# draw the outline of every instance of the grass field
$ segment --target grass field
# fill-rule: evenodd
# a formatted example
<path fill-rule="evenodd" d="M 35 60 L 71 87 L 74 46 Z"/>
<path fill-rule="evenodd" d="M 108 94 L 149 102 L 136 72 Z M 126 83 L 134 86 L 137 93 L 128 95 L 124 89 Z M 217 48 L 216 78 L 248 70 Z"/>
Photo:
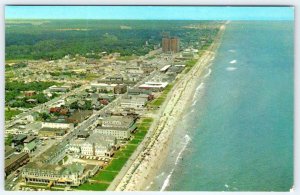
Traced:
<path fill-rule="evenodd" d="M 162 93 L 159 97 L 148 104 L 150 107 L 154 107 L 157 108 L 162 105 L 166 98 L 168 94 L 171 90 L 173 86 L 173 84 L 169 84 L 164 90 Z"/>
<path fill-rule="evenodd" d="M 113 180 L 118 173 L 116 172 L 112 172 L 104 170 L 100 172 L 102 173 L 100 174 L 98 174 L 92 178 L 90 179 L 95 180 L 109 182 L 113 181 Z"/>
<path fill-rule="evenodd" d="M 5 119 L 6 121 L 11 119 L 13 117 L 21 113 L 23 111 L 17 110 L 11 110 L 13 109 L 9 110 L 5 109 Z"/>
<path fill-rule="evenodd" d="M 116 159 L 114 159 L 112 160 L 110 164 L 109 164 L 105 170 L 109 171 L 113 171 L 117 172 L 121 170 L 121 169 L 128 159 L 129 158 L 124 157 L 120 157 Z"/>
<path fill-rule="evenodd" d="M 93 191 L 104 191 L 108 188 L 109 184 L 101 183 L 96 183 L 92 184 L 87 183 L 83 184 L 76 188 L 74 188 L 78 190 Z"/>

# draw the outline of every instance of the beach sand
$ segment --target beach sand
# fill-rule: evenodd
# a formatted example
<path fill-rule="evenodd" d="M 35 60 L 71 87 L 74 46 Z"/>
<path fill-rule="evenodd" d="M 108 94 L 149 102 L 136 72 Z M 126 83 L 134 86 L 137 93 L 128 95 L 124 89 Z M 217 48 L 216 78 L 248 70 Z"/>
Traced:
<path fill-rule="evenodd" d="M 115 190 L 118 191 L 138 191 L 145 190 L 150 184 L 167 155 L 170 139 L 169 139 L 177 123 L 184 113 L 189 104 L 191 104 L 195 90 L 199 84 L 198 79 L 204 76 L 204 71 L 212 62 L 215 56 L 215 52 L 219 46 L 221 41 L 222 35 L 225 29 L 225 25 L 221 25 L 219 33 L 215 41 L 203 55 L 199 59 L 190 71 L 186 74 L 180 75 L 178 81 L 172 89 L 162 107 L 162 114 L 155 130 L 144 150 L 140 153 L 117 186 Z"/>

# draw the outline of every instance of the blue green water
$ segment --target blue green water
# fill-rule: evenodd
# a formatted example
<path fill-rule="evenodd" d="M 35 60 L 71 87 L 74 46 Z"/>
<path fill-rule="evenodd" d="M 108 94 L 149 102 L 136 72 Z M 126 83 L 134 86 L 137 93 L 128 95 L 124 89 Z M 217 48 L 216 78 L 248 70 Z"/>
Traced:
<path fill-rule="evenodd" d="M 233 22 L 228 24 L 216 57 L 213 63 L 206 71 L 211 73 L 206 79 L 199 79 L 199 85 L 194 96 L 193 103 L 183 117 L 182 122 L 178 125 L 172 138 L 167 158 L 152 183 L 148 186 L 147 190 L 188 191 L 288 191 L 293 185 L 293 70 L 294 27 L 292 22 Z"/>

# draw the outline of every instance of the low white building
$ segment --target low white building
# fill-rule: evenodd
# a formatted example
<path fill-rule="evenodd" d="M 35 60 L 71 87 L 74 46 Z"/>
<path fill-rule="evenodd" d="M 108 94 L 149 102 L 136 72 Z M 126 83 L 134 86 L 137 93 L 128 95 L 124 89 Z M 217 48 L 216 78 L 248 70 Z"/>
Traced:
<path fill-rule="evenodd" d="M 120 104 L 121 108 L 125 109 L 129 109 L 140 110 L 144 109 L 148 100 L 147 99 L 147 98 L 135 96 L 129 96 L 125 98 L 123 98 L 121 99 Z"/>
<path fill-rule="evenodd" d="M 166 88 L 166 87 L 168 84 L 168 82 L 146 82 L 138 87 L 141 89 L 145 89 L 155 91 L 161 91 Z"/>
<path fill-rule="evenodd" d="M 65 123 L 49 122 L 42 122 L 42 128 L 47 128 L 62 129 L 68 129 L 72 130 L 74 128 L 74 124 L 70 123 Z"/>

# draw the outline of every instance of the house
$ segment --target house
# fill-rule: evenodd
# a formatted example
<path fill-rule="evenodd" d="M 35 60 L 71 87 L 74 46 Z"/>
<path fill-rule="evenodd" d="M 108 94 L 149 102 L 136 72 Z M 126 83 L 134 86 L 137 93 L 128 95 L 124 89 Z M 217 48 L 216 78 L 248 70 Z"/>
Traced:
<path fill-rule="evenodd" d="M 54 85 L 50 87 L 46 90 L 44 91 L 51 92 L 66 92 L 72 89 L 73 88 L 69 85 L 64 85 L 59 87 L 55 85 Z"/>
<path fill-rule="evenodd" d="M 119 84 L 115 86 L 114 89 L 114 93 L 117 94 L 122 94 L 126 93 L 127 89 L 127 86 L 125 85 L 119 85 Z"/>
<path fill-rule="evenodd" d="M 23 152 L 30 153 L 32 153 L 34 150 L 35 152 L 35 150 L 37 147 L 36 142 L 31 142 L 27 144 L 24 144 Z"/>
<path fill-rule="evenodd" d="M 100 100 L 100 103 L 103 105 L 108 105 L 109 103 L 109 101 L 105 99 L 101 99 L 103 100 Z"/>
<path fill-rule="evenodd" d="M 36 95 L 36 91 L 30 90 L 32 91 L 25 91 L 24 93 L 25 97 L 31 97 L 35 95 Z"/>
<path fill-rule="evenodd" d="M 61 110 L 59 112 L 60 115 L 67 115 L 69 113 L 69 109 L 67 108 L 61 108 Z"/>
<path fill-rule="evenodd" d="M 12 140 L 12 146 L 14 147 L 20 145 L 22 145 L 24 141 L 25 139 L 26 141 L 27 135 L 21 134 L 17 134 L 19 135 L 15 135 Z"/>
<path fill-rule="evenodd" d="M 39 113 L 35 112 L 32 113 L 26 116 L 26 120 L 30 122 L 32 122 L 36 120 L 39 116 Z"/>
<path fill-rule="evenodd" d="M 109 102 L 113 101 L 115 99 L 115 95 L 106 94 L 102 94 L 99 96 L 99 100 L 107 100 Z"/>
<path fill-rule="evenodd" d="M 29 99 L 27 100 L 26 101 L 26 102 L 32 104 L 37 103 L 37 100 L 35 99 Z"/>
<path fill-rule="evenodd" d="M 29 136 L 23 141 L 24 145 L 28 144 L 32 142 L 36 142 L 36 137 L 32 136 Z"/>
<path fill-rule="evenodd" d="M 61 109 L 61 107 L 51 107 L 49 110 L 50 113 L 59 113 Z"/>

